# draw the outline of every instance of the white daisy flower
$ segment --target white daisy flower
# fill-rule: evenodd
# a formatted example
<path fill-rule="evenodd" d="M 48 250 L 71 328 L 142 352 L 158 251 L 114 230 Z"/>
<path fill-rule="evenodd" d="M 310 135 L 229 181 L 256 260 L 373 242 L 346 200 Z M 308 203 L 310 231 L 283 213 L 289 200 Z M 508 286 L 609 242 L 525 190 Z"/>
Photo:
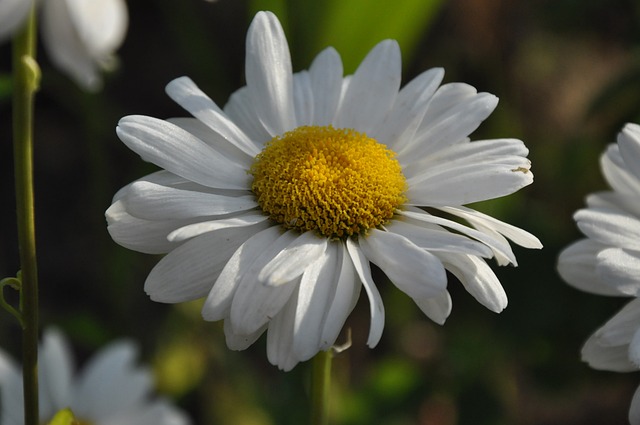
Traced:
<path fill-rule="evenodd" d="M 592 368 L 622 372 L 640 370 L 640 260 L 640 126 L 628 123 L 618 135 L 616 144 L 611 144 L 601 158 L 601 168 L 606 180 L 613 190 L 589 195 L 586 200 L 587 207 L 576 212 L 574 216 L 579 229 L 585 234 L 585 238 L 574 243 L 561 252 L 558 262 L 559 273 L 566 282 L 581 290 L 601 295 L 636 297 L 589 338 L 582 350 L 582 357 Z M 629 415 L 631 424 L 640 424 L 640 387 L 634 395 Z"/>
<path fill-rule="evenodd" d="M 117 61 L 115 53 L 124 40 L 128 25 L 128 11 L 124 0 L 48 0 L 44 1 L 14 0 L 0 0 L 0 40 L 8 38 L 23 25 L 29 10 L 34 2 L 41 8 L 40 12 L 43 44 L 51 60 L 60 70 L 68 75 L 82 88 L 91 91 L 99 90 L 102 85 L 101 71 L 113 70 Z"/>
<path fill-rule="evenodd" d="M 266 330 L 268 360 L 286 371 L 334 344 L 363 287 L 370 302 L 371 325 L 367 344 L 373 348 L 380 340 L 384 323 L 384 304 L 371 276 L 370 262 L 375 264 L 433 320 L 443 324 L 451 309 L 446 270 L 452 272 L 478 301 L 497 313 L 507 306 L 507 296 L 485 259 L 495 257 L 499 264 L 517 264 L 507 238 L 525 247 L 541 248 L 538 239 L 524 231 L 462 205 L 510 194 L 532 182 L 528 152 L 521 140 L 503 139 L 470 142 L 468 137 L 497 105 L 496 97 L 460 83 L 439 86 L 444 74 L 441 69 L 428 70 L 400 89 L 401 63 L 399 45 L 390 39 L 375 46 L 353 75 L 344 77 L 340 56 L 331 47 L 318 54 L 308 71 L 293 73 L 286 38 L 275 14 L 259 12 L 248 30 L 246 49 L 246 87 L 237 90 L 222 110 L 185 76 L 168 84 L 167 94 L 195 117 L 164 120 L 143 116 L 127 116 L 118 123 L 117 134 L 124 143 L 143 158 L 164 169 L 121 188 L 107 212 L 108 230 L 115 241 L 128 248 L 151 254 L 168 253 L 149 274 L 144 288 L 154 301 L 174 303 L 207 297 L 201 314 L 207 321 L 223 320 L 228 347 L 238 350 L 246 349 Z"/>
<path fill-rule="evenodd" d="M 95 355 L 77 375 L 73 372 L 74 363 L 70 347 L 62 334 L 55 329 L 48 329 L 44 334 L 39 353 L 39 410 L 41 423 L 48 423 L 58 411 L 69 407 L 80 424 L 105 425 L 186 425 L 191 422 L 182 412 L 165 400 L 151 398 L 152 386 L 152 375 L 148 369 L 135 364 L 137 349 L 135 345 L 129 341 L 123 340 L 112 343 Z M 4 351 L 0 350 L 0 425 L 20 425 L 24 424 L 22 376 L 21 369 Z"/>

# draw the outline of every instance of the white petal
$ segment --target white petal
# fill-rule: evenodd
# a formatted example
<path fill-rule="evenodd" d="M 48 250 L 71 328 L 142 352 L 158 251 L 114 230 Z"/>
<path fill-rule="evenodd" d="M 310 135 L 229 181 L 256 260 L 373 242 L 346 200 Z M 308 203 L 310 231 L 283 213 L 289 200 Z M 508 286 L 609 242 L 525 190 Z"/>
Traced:
<path fill-rule="evenodd" d="M 564 281 L 575 288 L 588 292 L 600 295 L 621 295 L 618 291 L 601 281 L 596 270 L 596 254 L 607 247 L 590 239 L 583 239 L 573 243 L 564 249 L 560 254 L 558 258 L 558 272 Z"/>
<path fill-rule="evenodd" d="M 435 124 L 444 120 L 451 115 L 451 111 L 465 104 L 472 102 L 478 95 L 477 90 L 471 85 L 464 83 L 447 83 L 438 88 L 433 97 L 432 102 L 430 102 L 426 115 L 422 124 L 423 130 L 431 127 Z"/>
<path fill-rule="evenodd" d="M 516 259 L 506 239 L 502 238 L 497 238 L 493 235 L 488 234 L 468 227 L 454 221 L 431 215 L 423 211 L 415 209 L 416 210 L 399 210 L 398 213 L 411 219 L 422 221 L 428 223 L 436 224 L 456 231 L 473 238 L 483 243 L 491 248 L 494 252 L 498 252 L 512 263 L 516 265 Z"/>
<path fill-rule="evenodd" d="M 370 133 L 384 118 L 392 106 L 400 88 L 401 76 L 401 67 L 400 48 L 395 40 L 386 40 L 381 42 L 372 49 L 359 66 L 350 81 L 341 103 L 335 119 L 336 126 L 340 128 L 352 128 L 359 132 Z"/>
<path fill-rule="evenodd" d="M 126 4 L 123 0 L 103 0 L 99 1 L 83 0 L 66 0 L 74 24 L 78 35 L 89 53 L 99 61 L 112 54 L 123 42 L 126 34 L 128 23 L 128 14 Z"/>
<path fill-rule="evenodd" d="M 280 226 L 271 226 L 264 230 L 259 232 L 252 236 L 236 250 L 224 267 L 212 288 L 203 306 L 202 313 L 203 318 L 208 321 L 214 321 L 223 319 L 228 316 L 234 295 L 243 276 L 259 255 L 270 248 L 280 236 L 282 232 Z"/>
<path fill-rule="evenodd" d="M 490 159 L 503 158 L 520 157 L 524 158 L 528 155 L 529 151 L 521 140 L 515 139 L 489 139 L 455 144 L 430 155 L 426 155 L 423 157 L 410 157 L 403 165 L 403 173 L 409 179 L 419 179 L 421 175 L 426 174 L 433 168 L 445 168 L 451 165 L 458 165 L 460 162 L 465 163 L 472 164 Z"/>
<path fill-rule="evenodd" d="M 617 141 L 620 151 L 620 153 L 626 165 L 627 170 L 634 175 L 636 179 L 640 182 L 640 127 L 636 124 L 626 124 L 622 131 L 618 134 Z"/>
<path fill-rule="evenodd" d="M 442 263 L 436 256 L 425 250 L 420 248 L 405 237 L 391 232 L 371 229 L 366 237 L 360 239 L 360 246 L 368 260 L 380 267 L 391 281 L 395 285 L 413 299 L 420 299 L 433 297 L 442 293 L 446 289 L 447 279 L 445 269 Z"/>
<path fill-rule="evenodd" d="M 300 361 L 295 355 L 293 349 L 293 331 L 297 301 L 297 291 L 295 291 L 288 301 L 277 315 L 271 321 L 269 325 L 267 337 L 267 356 L 270 362 L 285 371 L 289 371 Z"/>
<path fill-rule="evenodd" d="M 640 386 L 634 393 L 631 403 L 629 413 L 629 419 L 630 425 L 640 425 Z"/>
<path fill-rule="evenodd" d="M 535 236 L 523 230 L 466 207 L 457 206 L 459 207 L 436 207 L 439 209 L 453 215 L 463 218 L 479 231 L 500 242 L 500 249 L 492 248 L 498 265 L 505 265 L 512 264 L 518 266 L 513 253 L 505 235 L 516 243 L 527 248 L 541 248 L 542 244 Z"/>
<path fill-rule="evenodd" d="M 592 336 L 587 341 L 581 350 L 582 360 L 588 363 L 590 367 L 600 370 L 605 370 L 617 372 L 628 372 L 637 370 L 637 367 L 629 361 L 628 354 L 628 346 L 614 346 L 612 347 L 599 345 L 597 339 Z"/>
<path fill-rule="evenodd" d="M 301 361 L 308 360 L 319 352 L 321 345 L 321 336 L 331 301 L 335 295 L 338 278 L 337 274 L 341 268 L 342 257 L 338 258 L 339 251 L 337 247 L 338 243 L 331 243 L 326 251 L 316 255 L 316 259 L 311 266 L 307 268 L 302 276 L 299 287 L 293 333 L 293 347 L 294 355 Z"/>
<path fill-rule="evenodd" d="M 167 121 L 191 133 L 221 154 L 233 162 L 242 166 L 248 170 L 253 163 L 254 157 L 247 154 L 238 148 L 233 144 L 222 138 L 219 134 L 212 130 L 196 118 L 185 117 L 179 118 L 169 118 Z"/>
<path fill-rule="evenodd" d="M 443 254 L 437 254 L 445 264 L 445 267 L 457 277 L 469 293 L 479 302 L 491 311 L 498 313 L 505 309 L 508 302 L 506 294 L 500 282 L 490 267 L 481 259 L 474 256 L 463 254 Z"/>
<path fill-rule="evenodd" d="M 338 264 L 335 293 L 328 310 L 320 340 L 320 350 L 327 350 L 334 344 L 348 317 L 356 304 L 360 294 L 361 285 L 356 276 L 354 266 L 348 255 L 345 245 L 341 242 L 336 244 L 338 249 L 337 256 Z"/>
<path fill-rule="evenodd" d="M 462 205 L 496 198 L 511 194 L 533 182 L 533 175 L 530 171 L 530 160 L 517 156 L 503 157 L 489 157 L 476 161 L 464 157 L 457 161 L 452 161 L 445 163 L 438 167 L 434 167 L 415 177 L 407 179 L 409 187 L 407 194 L 409 205 L 428 206 L 441 206 Z"/>
<path fill-rule="evenodd" d="M 386 229 L 397 234 L 402 235 L 421 248 L 432 251 L 456 252 L 482 256 L 488 258 L 493 257 L 493 252 L 488 246 L 466 236 L 450 232 L 438 226 L 433 226 L 437 228 L 428 228 L 428 224 L 419 222 L 411 223 L 395 219 L 390 224 L 385 225 Z"/>
<path fill-rule="evenodd" d="M 42 17 L 43 42 L 53 62 L 60 68 L 71 76 L 83 88 L 93 91 L 99 89 L 101 85 L 100 68 L 108 70 L 114 67 L 117 63 L 114 53 L 124 40 L 128 24 L 128 14 L 125 2 L 121 0 L 88 1 L 83 0 L 44 1 Z"/>
<path fill-rule="evenodd" d="M 629 345 L 629 358 L 632 363 L 638 368 L 640 368 L 640 326 L 637 326 Z"/>
<path fill-rule="evenodd" d="M 0 423 L 10 425 L 23 425 L 24 421 L 23 396 L 23 389 L 21 368 L 7 353 L 0 349 L 0 401 L 2 408 L 0 411 Z"/>
<path fill-rule="evenodd" d="M 298 126 L 309 125 L 313 125 L 314 96 L 311 85 L 309 73 L 306 70 L 293 75 L 294 101 L 294 109 L 296 116 L 296 122 Z"/>
<path fill-rule="evenodd" d="M 624 162 L 617 144 L 610 144 L 601 158 L 600 163 L 602 172 L 608 182 L 615 191 L 630 195 L 637 197 L 640 192 L 640 181 L 627 169 L 628 165 Z"/>
<path fill-rule="evenodd" d="M 492 228 L 484 226 L 480 224 L 474 224 L 474 226 L 481 232 L 501 242 L 500 248 L 497 249 L 493 247 L 492 248 L 497 264 L 501 266 L 509 265 L 510 264 L 514 266 L 518 266 L 515 256 L 507 239 L 503 235 Z M 506 247 L 503 253 L 502 247 Z"/>
<path fill-rule="evenodd" d="M 95 91 L 100 89 L 102 84 L 98 65 L 79 36 L 77 28 L 70 11 L 70 6 L 66 0 L 48 0 L 42 3 L 42 40 L 50 60 L 59 68 L 66 73 L 79 85 L 86 90 Z"/>
<path fill-rule="evenodd" d="M 335 120 L 337 120 L 337 115 L 340 108 L 340 106 L 344 98 L 353 76 L 354 75 L 347 75 L 343 77 L 341 86 L 340 97 L 338 104 L 338 108 L 336 111 L 336 116 L 334 119 L 334 123 L 335 125 Z"/>
<path fill-rule="evenodd" d="M 397 153 L 401 163 L 408 163 L 413 158 L 423 158 L 462 141 L 478 127 L 482 121 L 488 117 L 497 105 L 499 99 L 488 93 L 479 93 L 470 85 L 459 83 L 452 83 L 441 86 L 433 96 L 422 121 L 412 141 L 402 150 Z"/>
<path fill-rule="evenodd" d="M 341 95 L 342 85 L 343 68 L 341 59 L 335 48 L 329 47 L 316 56 L 309 69 L 309 73 L 314 103 L 312 124 L 322 126 L 330 125 L 334 119 Z"/>
<path fill-rule="evenodd" d="M 227 228 L 242 227 L 248 226 L 268 220 L 268 217 L 260 212 L 250 212 L 252 211 L 239 216 L 190 224 L 179 228 L 171 232 L 167 237 L 168 240 L 172 242 L 180 242 L 202 234 L 216 230 Z"/>
<path fill-rule="evenodd" d="M 6 382 L 8 382 L 4 378 L 9 376 L 13 374 L 18 371 L 20 367 L 9 354 L 0 348 L 0 379 L 0 387 L 3 387 Z"/>
<path fill-rule="evenodd" d="M 137 367 L 134 363 L 137 356 L 137 349 L 134 344 L 127 341 L 119 341 L 109 345 L 94 356 L 79 375 L 71 407 L 76 417 L 87 417 L 98 422 L 118 411 L 125 411 L 139 404 L 150 391 L 152 386 L 152 375 L 146 368 Z"/>
<path fill-rule="evenodd" d="M 67 342 L 62 334 L 56 328 L 47 328 L 44 334 L 41 349 L 39 355 L 39 363 L 38 372 L 40 391 L 40 402 L 50 406 L 55 409 L 70 405 L 71 400 L 72 377 L 73 371 L 73 360 L 71 352 Z"/>
<path fill-rule="evenodd" d="M 176 220 L 152 221 L 136 218 L 127 213 L 122 201 L 118 200 L 107 209 L 106 213 L 106 217 L 108 225 L 107 230 L 114 241 L 125 248 L 149 254 L 164 254 L 176 248 L 180 243 L 167 240 L 167 235 L 176 229 L 191 223 L 194 219 L 188 220 Z"/>
<path fill-rule="evenodd" d="M 291 59 L 287 42 L 284 32 L 276 16 L 270 12 L 258 12 L 248 30 L 246 45 L 246 78 L 248 90 L 259 119 L 267 130 L 273 136 L 280 135 L 296 127 L 295 113 L 294 109 Z"/>
<path fill-rule="evenodd" d="M 244 168 L 224 158 L 209 146 L 198 138 L 177 126 L 166 121 L 144 116 L 128 116 L 121 119 L 116 130 L 119 137 L 128 147 L 141 156 L 143 160 L 151 162 L 177 175 L 205 186 L 230 189 L 247 189 L 250 184 L 250 178 Z"/>
<path fill-rule="evenodd" d="M 452 308 L 452 301 L 449 292 L 446 290 L 436 297 L 417 299 L 414 300 L 423 313 L 432 320 L 440 325 L 444 324 L 450 313 Z"/>
<path fill-rule="evenodd" d="M 348 238 L 346 242 L 347 251 L 357 274 L 364 287 L 369 299 L 371 319 L 371 324 L 367 344 L 370 348 L 374 348 L 380 340 L 384 326 L 384 320 L 385 320 L 383 303 L 380 294 L 375 285 L 372 278 L 370 269 L 369 262 L 361 250 L 357 243 Z"/>
<path fill-rule="evenodd" d="M 486 229 L 491 229 L 513 241 L 515 243 L 526 248 L 533 249 L 542 249 L 542 244 L 539 239 L 530 233 L 524 230 L 499 220 L 486 214 L 464 207 L 461 206 L 457 207 L 440 207 L 441 210 L 465 219 L 473 225 L 481 230 Z"/>
<path fill-rule="evenodd" d="M 601 281 L 600 277 L 596 270 L 597 263 L 596 258 L 597 254 L 607 247 L 590 239 L 582 239 L 566 247 L 559 255 L 557 267 L 559 273 L 563 280 L 572 286 L 580 290 L 600 295 L 617 296 L 622 295 L 618 290 Z"/>
<path fill-rule="evenodd" d="M 197 190 L 199 191 L 215 193 L 215 190 L 198 184 L 165 170 L 160 170 L 144 176 L 126 185 L 116 192 L 113 198 L 113 202 L 124 198 L 130 189 L 132 184 L 138 181 L 142 181 L 149 182 L 165 186 L 188 190 Z M 240 193 L 243 191 L 220 190 L 221 193 Z M 245 191 L 244 194 L 249 194 L 249 191 Z"/>
<path fill-rule="evenodd" d="M 277 254 L 291 244 L 298 236 L 297 231 L 287 231 L 269 246 L 265 247 L 264 251 L 255 260 L 243 274 L 232 302 L 230 312 L 231 324 L 235 333 L 242 334 L 248 334 L 252 333 L 269 321 L 279 312 L 297 287 L 297 284 L 287 284 L 276 286 L 267 286 L 258 280 L 259 273 Z"/>
<path fill-rule="evenodd" d="M 637 217 L 640 217 L 640 203 L 638 203 L 638 196 L 620 192 L 610 191 L 606 191 L 602 192 L 590 193 L 586 198 L 586 205 L 590 208 L 597 208 L 618 209 Z"/>
<path fill-rule="evenodd" d="M 428 104 L 444 76 L 444 70 L 440 68 L 433 68 L 422 73 L 401 89 L 390 112 L 370 136 L 387 145 L 395 152 L 401 151 L 414 136 L 424 116 Z"/>
<path fill-rule="evenodd" d="M 233 93 L 230 97 L 228 103 L 224 106 L 224 111 L 230 119 L 234 122 L 247 134 L 258 150 L 261 150 L 265 142 L 269 140 L 273 137 L 265 128 L 259 120 L 255 106 L 250 96 L 248 88 L 244 86 Z"/>
<path fill-rule="evenodd" d="M 600 328 L 596 331 L 593 337 L 597 339 L 599 345 L 604 347 L 623 346 L 628 347 L 634 335 L 640 327 L 640 299 L 636 298 L 629 302 Z"/>
<path fill-rule="evenodd" d="M 243 350 L 247 348 L 255 342 L 264 332 L 267 328 L 266 324 L 255 332 L 251 334 L 245 335 L 240 335 L 234 333 L 229 320 L 225 320 L 223 328 L 224 329 L 225 339 L 228 348 L 235 351 L 239 351 Z"/>
<path fill-rule="evenodd" d="M 636 296 L 640 295 L 640 258 L 634 253 L 618 248 L 610 248 L 600 251 L 597 255 L 597 262 L 596 271 L 600 277 L 601 281 L 610 287 L 614 288 L 620 294 L 632 296 Z"/>
<path fill-rule="evenodd" d="M 139 181 L 132 184 L 129 191 L 123 201 L 128 213 L 139 218 L 151 220 L 165 220 L 186 219 L 194 217 L 202 217 L 229 214 L 252 209 L 258 206 L 254 196 L 240 196 L 236 197 L 177 189 L 148 182 Z"/>
<path fill-rule="evenodd" d="M 21 27 L 25 22 L 32 5 L 32 1 L 18 0 L 4 0 L 0 2 L 0 41 L 3 41 L 7 38 L 11 37 L 14 31 Z"/>
<path fill-rule="evenodd" d="M 258 275 L 258 280 L 261 282 L 271 286 L 278 286 L 289 282 L 302 275 L 306 268 L 318 259 L 324 253 L 328 246 L 327 239 L 316 235 L 315 231 L 308 231 L 297 237 L 290 245 L 283 249 L 268 263 L 264 267 Z"/>
<path fill-rule="evenodd" d="M 212 147 L 221 146 L 225 144 L 229 144 L 237 148 L 251 158 L 259 153 L 259 149 L 237 125 L 225 115 L 223 111 L 203 92 L 196 85 L 189 77 L 180 77 L 170 82 L 166 87 L 166 92 L 172 99 L 209 128 L 212 132 L 206 139 L 213 139 Z M 228 149 L 221 148 L 222 153 Z"/>
<path fill-rule="evenodd" d="M 589 208 L 580 210 L 574 214 L 574 218 L 580 230 L 587 236 L 601 243 L 629 249 L 640 250 L 640 220 L 618 209 L 608 208 Z"/>
<path fill-rule="evenodd" d="M 151 271 L 145 283 L 145 292 L 155 301 L 169 303 L 174 303 L 197 299 L 206 296 L 223 269 L 235 251 L 249 238 L 263 228 L 267 224 L 238 228 L 222 229 L 204 234 L 186 242 L 161 259 Z"/>

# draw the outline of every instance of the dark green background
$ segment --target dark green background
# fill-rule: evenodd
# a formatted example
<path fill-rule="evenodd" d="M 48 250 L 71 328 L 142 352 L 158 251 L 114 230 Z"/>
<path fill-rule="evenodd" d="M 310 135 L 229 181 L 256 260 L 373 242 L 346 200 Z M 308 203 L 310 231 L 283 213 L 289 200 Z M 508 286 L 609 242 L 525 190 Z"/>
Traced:
<path fill-rule="evenodd" d="M 571 217 L 588 193 L 605 188 L 597 158 L 626 121 L 640 122 L 640 3 L 621 0 L 423 0 L 367 1 L 363 0 L 265 1 L 138 0 L 130 2 L 130 28 L 119 54 L 121 62 L 99 95 L 87 95 L 51 67 L 45 52 L 38 53 L 44 76 L 37 98 L 35 155 L 37 223 L 42 325 L 54 324 L 66 330 L 81 360 L 116 337 L 131 337 L 141 342 L 143 361 L 155 365 L 161 392 L 172 397 L 193 416 L 195 424 L 254 425 L 306 423 L 309 365 L 303 364 L 286 374 L 267 363 L 263 339 L 243 353 L 226 350 L 220 324 L 201 321 L 197 303 L 169 306 L 151 302 L 143 292 L 143 280 L 158 258 L 122 249 L 109 239 L 103 214 L 117 188 L 155 169 L 119 142 L 114 131 L 118 118 L 132 113 L 164 118 L 187 115 L 164 94 L 164 87 L 171 79 L 187 74 L 220 105 L 244 82 L 244 35 L 255 10 L 270 9 L 279 14 L 289 38 L 295 71 L 305 69 L 320 49 L 333 44 L 341 54 L 349 74 L 374 44 L 385 37 L 401 41 L 405 82 L 429 67 L 445 67 L 445 82 L 461 81 L 497 95 L 501 103 L 472 138 L 520 137 L 529 147 L 536 182 L 508 198 L 477 205 L 478 209 L 536 234 L 546 247 L 541 251 L 515 248 L 520 267 L 494 267 L 509 297 L 509 307 L 498 316 L 479 305 L 451 278 L 454 309 L 445 326 L 437 326 L 424 317 L 408 298 L 382 279 L 378 280 L 388 317 L 382 341 L 374 350 L 367 349 L 368 307 L 364 296 L 348 324 L 353 332 L 353 347 L 335 359 L 331 423 L 344 425 L 623 424 L 639 375 L 594 371 L 580 361 L 579 351 L 584 340 L 626 301 L 581 293 L 562 282 L 555 271 L 558 251 L 580 236 Z M 0 278 L 16 274 L 18 267 L 10 134 L 10 45 L 0 46 Z M 19 357 L 19 328 L 11 316 L 0 311 L 0 346 Z"/>

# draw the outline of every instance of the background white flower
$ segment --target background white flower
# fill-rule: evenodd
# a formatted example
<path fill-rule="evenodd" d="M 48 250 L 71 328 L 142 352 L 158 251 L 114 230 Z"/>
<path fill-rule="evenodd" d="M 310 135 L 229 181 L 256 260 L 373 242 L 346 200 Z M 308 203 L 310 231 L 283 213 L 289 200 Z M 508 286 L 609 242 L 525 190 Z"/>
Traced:
<path fill-rule="evenodd" d="M 102 85 L 101 70 L 112 70 L 116 63 L 115 52 L 124 40 L 128 24 L 128 13 L 124 0 L 47 0 L 42 3 L 42 40 L 52 62 L 71 77 L 81 87 L 93 91 L 100 89 Z"/>
<path fill-rule="evenodd" d="M 95 425 L 184 425 L 191 423 L 184 414 L 165 400 L 152 398 L 151 394 L 153 385 L 151 373 L 147 368 L 136 365 L 137 347 L 129 341 L 123 340 L 111 343 L 92 358 L 78 374 L 74 372 L 74 363 L 70 348 L 64 336 L 57 329 L 48 329 L 44 334 L 39 353 L 39 395 L 41 423 L 47 423 L 60 409 L 71 408 L 77 420 Z M 4 351 L 0 350 L 0 425 L 23 425 L 22 370 Z"/>
<path fill-rule="evenodd" d="M 363 286 L 370 302 L 371 324 L 368 346 L 377 345 L 384 325 L 383 301 L 371 277 L 370 261 L 380 267 L 397 287 L 409 295 L 429 318 L 443 324 L 451 310 L 446 271 L 453 273 L 477 300 L 493 311 L 499 312 L 508 304 L 505 292 L 484 258 L 495 257 L 499 264 L 517 264 L 507 238 L 528 248 L 542 247 L 533 235 L 462 205 L 509 194 L 533 182 L 527 150 L 521 140 L 503 139 L 470 142 L 468 137 L 497 105 L 497 97 L 460 83 L 441 85 L 443 70 L 428 69 L 400 90 L 401 64 L 399 45 L 390 39 L 376 45 L 353 75 L 344 77 L 340 56 L 331 47 L 317 55 L 309 70 L 293 74 L 287 41 L 276 15 L 261 11 L 252 22 L 247 35 L 246 70 L 247 85 L 234 93 L 223 111 L 186 76 L 168 84 L 167 94 L 195 117 L 164 120 L 134 115 L 121 119 L 116 132 L 123 142 L 143 158 L 165 169 L 134 182 L 119 191 L 107 213 L 110 234 L 120 245 L 146 253 L 168 253 L 149 274 L 144 288 L 153 300 L 172 303 L 207 297 L 202 314 L 206 320 L 223 320 L 229 348 L 246 349 L 266 330 L 268 360 L 286 370 L 333 345 Z M 362 170 L 354 177 L 355 151 L 366 145 Z M 355 213 L 380 220 L 355 219 Z M 380 199 L 391 200 L 383 209 Z M 418 207 L 432 207 L 434 214 Z"/>
<path fill-rule="evenodd" d="M 91 91 L 99 90 L 102 86 L 101 72 L 111 70 L 115 67 L 117 60 L 115 53 L 124 40 L 128 25 L 128 11 L 124 0 L 47 0 L 35 2 L 41 10 L 39 15 L 42 32 L 42 41 L 51 61 L 63 72 L 73 79 L 83 89 Z M 1 0 L 0 5 L 0 40 L 7 38 L 23 24 L 32 2 L 24 0 Z"/>
<path fill-rule="evenodd" d="M 26 18 L 31 6 L 32 2 L 23 0 L 0 0 L 0 41 L 9 37 L 22 25 Z"/>
<path fill-rule="evenodd" d="M 622 372 L 640 370 L 640 301 L 637 297 L 640 293 L 640 126 L 628 123 L 618 135 L 616 144 L 610 145 L 601 158 L 601 167 L 605 178 L 613 190 L 591 194 L 586 199 L 587 207 L 576 212 L 574 217 L 580 229 L 587 237 L 574 243 L 561 252 L 558 262 L 558 271 L 566 282 L 581 290 L 601 295 L 636 297 L 588 339 L 582 350 L 582 357 L 592 368 Z M 633 397 L 629 417 L 632 424 L 640 424 L 640 388 Z"/>

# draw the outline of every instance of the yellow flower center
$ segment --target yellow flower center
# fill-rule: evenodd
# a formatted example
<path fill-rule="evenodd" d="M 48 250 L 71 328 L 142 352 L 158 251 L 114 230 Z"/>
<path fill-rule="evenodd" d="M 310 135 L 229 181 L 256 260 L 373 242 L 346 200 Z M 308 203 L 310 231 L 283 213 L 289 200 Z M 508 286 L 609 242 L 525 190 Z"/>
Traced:
<path fill-rule="evenodd" d="M 404 195 L 407 185 L 400 164 L 395 158 L 395 153 L 377 141 L 351 129 L 336 129 L 332 127 L 304 126 L 269 140 L 261 154 L 257 155 L 250 171 L 254 178 L 252 187 L 261 208 L 270 218 L 288 229 L 298 229 L 303 232 L 313 230 L 328 238 L 342 238 L 363 233 L 368 229 L 377 227 L 392 218 L 397 208 L 407 200 Z"/>
<path fill-rule="evenodd" d="M 51 420 L 41 424 L 44 425 L 46 424 L 53 425 L 67 424 L 72 425 L 93 425 L 93 422 L 80 418 L 75 417 L 71 409 L 69 408 L 65 408 L 55 413 L 55 414 Z"/>

